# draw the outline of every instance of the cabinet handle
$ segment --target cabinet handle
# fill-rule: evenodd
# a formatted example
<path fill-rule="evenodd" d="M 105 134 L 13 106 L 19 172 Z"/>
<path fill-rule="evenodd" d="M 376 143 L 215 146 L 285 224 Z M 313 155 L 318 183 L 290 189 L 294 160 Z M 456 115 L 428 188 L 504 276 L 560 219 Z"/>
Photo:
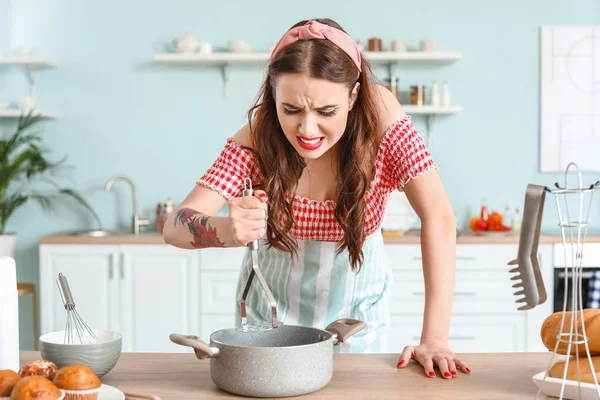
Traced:
<path fill-rule="evenodd" d="M 121 254 L 120 257 L 120 277 L 123 281 L 125 279 L 124 262 L 124 254 Z"/>
<path fill-rule="evenodd" d="M 113 280 L 114 274 L 114 258 L 113 254 L 110 254 L 109 259 L 109 280 Z"/>
<path fill-rule="evenodd" d="M 593 272 L 579 272 L 579 277 L 580 275 L 582 279 L 591 279 L 593 275 Z M 558 278 L 565 278 L 565 273 L 563 272 L 559 272 L 558 274 Z M 570 272 L 568 272 L 567 277 L 568 275 L 568 279 L 572 279 L 573 278 L 573 274 Z"/>
<path fill-rule="evenodd" d="M 474 292 L 455 292 L 454 295 L 457 296 L 474 296 L 478 293 Z M 425 294 L 425 292 L 414 292 L 413 295 L 418 296 L 424 296 Z"/>
<path fill-rule="evenodd" d="M 475 337 L 471 336 L 449 336 L 449 340 L 457 340 L 470 341 L 475 340 Z"/>

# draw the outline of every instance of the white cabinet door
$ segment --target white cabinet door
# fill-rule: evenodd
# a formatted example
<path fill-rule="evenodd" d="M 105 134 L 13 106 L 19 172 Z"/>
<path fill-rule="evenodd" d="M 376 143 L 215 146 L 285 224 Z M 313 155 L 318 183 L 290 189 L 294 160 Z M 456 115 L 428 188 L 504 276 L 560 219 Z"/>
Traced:
<path fill-rule="evenodd" d="M 77 311 L 83 319 L 92 328 L 99 329 L 118 330 L 118 315 L 114 312 L 117 308 L 118 298 L 118 281 L 116 265 L 118 257 L 118 245 L 40 245 L 40 300 L 41 334 L 65 329 L 67 313 L 55 280 L 60 272 L 67 278 Z"/>
<path fill-rule="evenodd" d="M 510 315 L 452 316 L 449 337 L 449 348 L 456 353 L 481 353 L 504 352 L 521 352 L 525 350 L 525 315 L 523 313 Z M 422 325 L 422 317 L 409 315 L 393 315 L 389 335 L 387 353 L 401 353 L 405 345 L 419 345 Z"/>
<path fill-rule="evenodd" d="M 121 245 L 121 266 L 119 270 L 120 284 L 120 324 L 123 336 L 123 351 L 142 352 L 191 352 L 191 349 L 174 344 L 169 339 L 170 333 L 198 334 L 198 310 L 200 284 L 199 280 L 198 251 L 186 250 L 164 245 Z"/>

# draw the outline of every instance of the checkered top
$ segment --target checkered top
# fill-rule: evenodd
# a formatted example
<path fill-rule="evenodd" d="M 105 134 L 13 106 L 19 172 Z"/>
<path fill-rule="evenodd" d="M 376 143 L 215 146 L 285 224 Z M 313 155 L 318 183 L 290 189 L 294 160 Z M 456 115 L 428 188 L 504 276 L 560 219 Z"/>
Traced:
<path fill-rule="evenodd" d="M 412 123 L 410 116 L 406 116 L 389 127 L 381 141 L 376 160 L 376 173 L 366 194 L 365 230 L 367 235 L 374 233 L 381 226 L 387 201 L 392 191 L 396 189 L 401 190 L 413 178 L 437 166 L 433 161 L 420 135 Z M 218 158 L 197 183 L 218 192 L 227 199 L 240 196 L 244 186 L 244 179 L 250 175 L 253 182 L 258 183 L 263 179 L 257 166 L 252 168 L 257 163 L 252 154 L 229 137 L 225 146 Z M 336 204 L 333 200 L 318 201 L 295 195 L 293 203 L 294 224 L 290 233 L 295 238 L 301 240 L 340 241 L 345 234 L 333 215 Z"/>

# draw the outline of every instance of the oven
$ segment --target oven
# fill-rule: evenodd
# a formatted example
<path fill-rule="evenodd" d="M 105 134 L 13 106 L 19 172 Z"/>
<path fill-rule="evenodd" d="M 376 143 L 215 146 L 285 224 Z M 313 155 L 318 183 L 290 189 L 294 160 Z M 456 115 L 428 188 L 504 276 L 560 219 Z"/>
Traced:
<path fill-rule="evenodd" d="M 567 310 L 572 312 L 573 308 L 572 296 L 573 284 L 572 274 L 569 267 L 568 269 L 568 280 L 565 282 L 565 272 L 564 268 L 555 268 L 554 271 L 554 312 L 558 312 L 563 310 L 564 295 L 565 283 L 568 283 L 568 289 Z M 589 308 L 590 306 L 589 297 L 590 293 L 590 284 L 593 278 L 595 272 L 600 271 L 600 266 L 596 267 L 584 267 L 581 271 L 581 280 L 583 308 Z"/>

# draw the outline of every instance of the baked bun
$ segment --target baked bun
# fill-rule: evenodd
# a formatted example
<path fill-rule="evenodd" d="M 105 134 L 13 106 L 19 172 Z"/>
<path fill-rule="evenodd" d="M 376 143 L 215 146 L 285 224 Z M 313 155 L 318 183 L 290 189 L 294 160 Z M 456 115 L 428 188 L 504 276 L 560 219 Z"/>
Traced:
<path fill-rule="evenodd" d="M 58 387 L 47 379 L 41 376 L 29 376 L 21 379 L 14 387 L 10 398 L 12 400 L 58 400 L 63 398 L 63 394 Z"/>
<path fill-rule="evenodd" d="M 18 382 L 21 378 L 21 375 L 11 370 L 0 370 L 0 397 L 9 397 L 14 387 Z"/>
<path fill-rule="evenodd" d="M 64 367 L 59 370 L 56 375 L 53 382 L 61 389 L 70 390 L 83 390 L 96 389 L 101 386 L 101 381 L 90 368 L 84 365 L 76 364 L 72 364 Z"/>
<path fill-rule="evenodd" d="M 594 383 L 594 380 L 590 366 L 589 360 L 585 357 L 580 357 L 579 362 L 579 373 L 581 378 L 581 382 Z M 573 356 L 569 361 L 566 378 L 568 380 L 575 381 L 579 381 L 578 374 L 577 361 Z M 553 365 L 550 371 L 550 376 L 554 378 L 562 379 L 563 377 L 565 366 L 565 361 L 561 361 Z M 600 382 L 600 356 L 592 357 L 592 362 L 596 375 L 597 380 Z"/>
<path fill-rule="evenodd" d="M 589 340 L 588 345 L 591 356 L 600 355 L 600 309 L 584 309 L 583 313 L 585 332 Z M 557 341 L 563 312 L 554 313 L 546 318 L 541 328 L 541 336 L 543 343 L 549 351 L 553 351 Z M 578 345 L 571 345 L 571 355 L 579 354 L 581 356 L 586 356 L 585 344 L 582 343 Z M 572 312 L 569 311 L 565 313 L 564 325 L 561 333 L 569 333 L 571 328 L 571 316 Z M 568 343 L 564 342 L 560 342 L 558 348 L 557 353 L 567 355 Z M 576 333 L 583 334 L 580 313 L 576 319 L 578 326 Z M 573 341 L 577 341 L 580 339 L 573 336 Z M 562 336 L 562 339 L 568 340 L 568 336 Z"/>
<path fill-rule="evenodd" d="M 25 364 L 18 373 L 23 377 L 30 376 L 41 376 L 46 378 L 52 381 L 57 373 L 57 366 L 50 361 L 44 360 L 34 360 Z"/>

